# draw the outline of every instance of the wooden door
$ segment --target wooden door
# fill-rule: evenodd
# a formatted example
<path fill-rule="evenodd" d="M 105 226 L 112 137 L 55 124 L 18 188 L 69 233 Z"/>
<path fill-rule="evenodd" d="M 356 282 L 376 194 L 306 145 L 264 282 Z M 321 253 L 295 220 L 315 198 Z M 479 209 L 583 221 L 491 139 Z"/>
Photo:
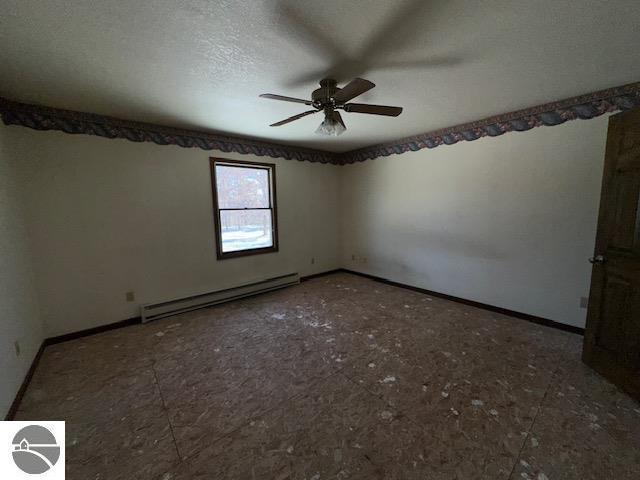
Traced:
<path fill-rule="evenodd" d="M 593 265 L 591 288 L 583 354 L 584 362 L 636 398 L 640 399 L 640 108 L 610 116 L 595 253 L 591 261 Z"/>

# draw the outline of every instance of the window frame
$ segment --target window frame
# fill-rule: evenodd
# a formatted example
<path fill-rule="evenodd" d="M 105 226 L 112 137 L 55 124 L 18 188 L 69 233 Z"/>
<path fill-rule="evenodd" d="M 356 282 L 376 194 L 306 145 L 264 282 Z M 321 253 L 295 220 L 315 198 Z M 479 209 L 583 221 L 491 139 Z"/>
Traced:
<path fill-rule="evenodd" d="M 265 163 L 240 160 L 236 160 L 214 157 L 210 157 L 210 161 L 214 217 L 216 253 L 218 260 L 270 253 L 278 252 L 278 233 L 277 212 L 276 189 L 276 165 L 272 163 Z M 220 209 L 219 206 L 217 188 L 216 169 L 216 165 L 244 168 L 252 168 L 266 170 L 269 172 L 269 192 L 270 208 Z M 223 252 L 222 248 L 221 211 L 228 210 L 271 210 L 271 219 L 272 237 L 273 245 L 269 247 L 256 248 L 227 252 Z"/>

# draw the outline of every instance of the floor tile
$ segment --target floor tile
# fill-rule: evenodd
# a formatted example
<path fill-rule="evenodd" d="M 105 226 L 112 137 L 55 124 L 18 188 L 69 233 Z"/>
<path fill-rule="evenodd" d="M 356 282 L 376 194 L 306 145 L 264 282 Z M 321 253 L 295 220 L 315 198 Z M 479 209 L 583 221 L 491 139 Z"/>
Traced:
<path fill-rule="evenodd" d="M 362 479 L 407 480 L 530 479 L 535 480 L 640 479 L 640 405 L 581 363 L 580 336 L 341 272 L 307 281 L 297 286 L 47 347 L 16 414 L 19 420 L 67 420 L 67 479 L 123 479 L 166 480 L 209 479 L 270 479 L 285 480 Z"/>

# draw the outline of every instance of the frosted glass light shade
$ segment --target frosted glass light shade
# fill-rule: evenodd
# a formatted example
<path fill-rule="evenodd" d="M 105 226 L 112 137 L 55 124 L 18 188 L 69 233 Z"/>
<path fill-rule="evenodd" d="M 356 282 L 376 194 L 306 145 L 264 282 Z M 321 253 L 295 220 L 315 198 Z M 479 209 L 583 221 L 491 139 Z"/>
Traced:
<path fill-rule="evenodd" d="M 325 119 L 319 126 L 315 132 L 317 134 L 332 136 L 338 136 L 343 133 L 346 129 L 346 127 L 342 121 L 338 113 L 334 111 L 325 114 Z"/>

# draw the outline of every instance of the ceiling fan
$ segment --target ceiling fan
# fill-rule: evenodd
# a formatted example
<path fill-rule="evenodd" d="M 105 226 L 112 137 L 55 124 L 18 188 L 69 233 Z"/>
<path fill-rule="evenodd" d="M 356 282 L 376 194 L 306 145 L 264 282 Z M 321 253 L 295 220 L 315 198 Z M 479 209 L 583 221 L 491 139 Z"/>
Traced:
<path fill-rule="evenodd" d="M 315 132 L 319 134 L 337 136 L 345 131 L 346 127 L 338 110 L 340 109 L 348 112 L 390 116 L 396 117 L 402 113 L 402 107 L 389 106 L 354 103 L 346 103 L 376 86 L 373 82 L 360 78 L 356 78 L 343 87 L 338 89 L 336 80 L 327 78 L 320 81 L 320 88 L 313 91 L 311 96 L 312 100 L 307 100 L 273 94 L 261 94 L 260 97 L 269 99 L 300 103 L 311 106 L 315 108 L 269 125 L 275 127 L 284 125 L 304 117 L 322 111 L 326 117 Z"/>

